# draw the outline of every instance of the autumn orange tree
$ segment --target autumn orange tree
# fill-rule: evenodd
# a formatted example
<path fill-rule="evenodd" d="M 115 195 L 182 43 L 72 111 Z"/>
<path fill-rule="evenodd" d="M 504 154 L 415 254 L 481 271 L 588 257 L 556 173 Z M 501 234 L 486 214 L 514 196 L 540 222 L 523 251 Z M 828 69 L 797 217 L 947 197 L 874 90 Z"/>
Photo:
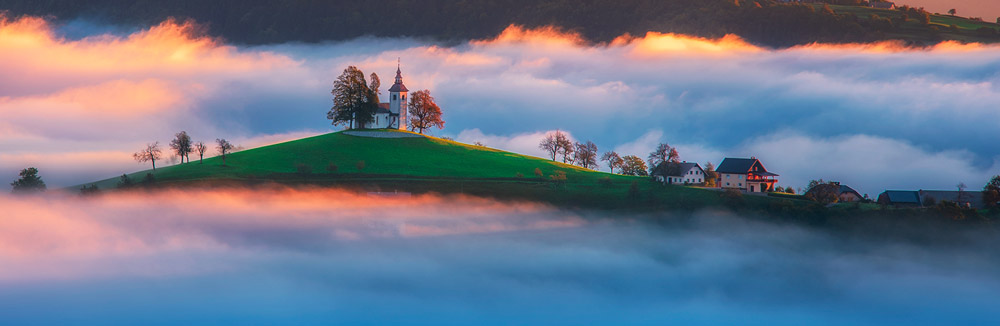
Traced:
<path fill-rule="evenodd" d="M 408 112 L 410 116 L 410 127 L 411 131 L 417 131 L 422 134 L 424 130 L 434 127 L 438 127 L 439 129 L 443 129 L 445 121 L 440 117 L 442 116 L 441 109 L 430 94 L 429 90 L 424 89 L 411 94 L 410 103 L 408 108 Z"/>

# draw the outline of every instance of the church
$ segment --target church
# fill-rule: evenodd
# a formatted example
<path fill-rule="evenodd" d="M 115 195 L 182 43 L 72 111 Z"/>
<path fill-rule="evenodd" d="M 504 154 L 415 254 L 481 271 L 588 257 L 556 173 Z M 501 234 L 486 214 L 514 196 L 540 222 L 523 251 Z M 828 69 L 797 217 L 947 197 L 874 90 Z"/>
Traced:
<path fill-rule="evenodd" d="M 407 98 L 408 90 L 403 83 L 399 66 L 398 64 L 394 83 L 389 90 L 389 103 L 379 103 L 378 108 L 374 116 L 374 120 L 370 123 L 362 127 L 369 129 L 392 129 L 407 130 Z"/>

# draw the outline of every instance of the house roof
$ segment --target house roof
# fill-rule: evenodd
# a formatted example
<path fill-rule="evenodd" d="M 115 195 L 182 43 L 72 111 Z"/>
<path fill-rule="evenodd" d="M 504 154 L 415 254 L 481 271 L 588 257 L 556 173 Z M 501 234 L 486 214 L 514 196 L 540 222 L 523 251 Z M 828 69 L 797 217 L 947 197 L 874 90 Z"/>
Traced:
<path fill-rule="evenodd" d="M 845 185 L 839 185 L 839 193 L 842 194 L 847 193 L 851 193 L 855 194 L 858 198 L 862 198 L 862 196 L 857 191 L 850 187 Z"/>
<path fill-rule="evenodd" d="M 760 168 L 756 171 L 753 171 L 755 175 L 766 176 L 780 176 L 777 174 L 768 172 L 757 158 L 725 158 L 720 164 L 716 171 L 718 173 L 743 174 L 749 173 L 756 166 Z"/>
<path fill-rule="evenodd" d="M 886 195 L 890 203 L 907 203 L 920 204 L 920 197 L 917 191 L 900 191 L 888 190 L 882 193 Z"/>
<path fill-rule="evenodd" d="M 919 195 L 922 200 L 928 197 L 928 196 L 933 198 L 939 202 L 945 200 L 960 203 L 965 203 L 967 202 L 974 207 L 983 207 L 982 202 L 982 191 L 963 191 L 962 198 L 959 198 L 960 193 L 956 191 L 926 190 L 920 190 Z"/>
<path fill-rule="evenodd" d="M 671 164 L 668 162 L 663 162 L 656 166 L 653 171 L 651 175 L 674 176 L 682 176 L 692 169 L 696 167 L 699 169 L 702 169 L 698 163 L 691 163 L 687 162 Z"/>

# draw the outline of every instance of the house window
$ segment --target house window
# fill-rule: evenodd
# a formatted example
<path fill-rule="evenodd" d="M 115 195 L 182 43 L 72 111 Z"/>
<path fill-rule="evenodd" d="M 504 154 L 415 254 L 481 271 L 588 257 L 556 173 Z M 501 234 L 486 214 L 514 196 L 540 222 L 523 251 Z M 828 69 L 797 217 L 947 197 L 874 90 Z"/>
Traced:
<path fill-rule="evenodd" d="M 728 182 L 725 184 L 728 186 L 731 184 Z"/>
<path fill-rule="evenodd" d="M 730 179 L 730 175 L 728 173 L 726 176 L 726 179 Z"/>
<path fill-rule="evenodd" d="M 397 95 L 395 94 L 392 95 L 392 99 L 393 101 L 397 100 Z"/>

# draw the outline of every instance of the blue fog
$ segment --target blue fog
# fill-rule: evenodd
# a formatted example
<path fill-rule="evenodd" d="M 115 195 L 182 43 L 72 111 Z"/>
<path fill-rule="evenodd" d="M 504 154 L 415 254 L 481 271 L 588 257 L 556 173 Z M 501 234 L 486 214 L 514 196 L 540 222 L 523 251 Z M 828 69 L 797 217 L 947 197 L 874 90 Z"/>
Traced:
<path fill-rule="evenodd" d="M 204 225 L 178 228 L 208 236 L 229 246 L 224 252 L 168 251 L 146 259 L 117 259 L 103 267 L 110 276 L 60 280 L 0 281 L 0 325 L 199 325 L 350 324 L 373 325 L 566 325 L 570 324 L 689 325 L 737 324 L 742 325 L 991 325 L 1000 321 L 994 302 L 1000 286 L 1000 267 L 995 237 L 987 239 L 981 234 L 955 235 L 960 241 L 933 244 L 839 237 L 823 231 L 752 221 L 728 214 L 700 213 L 693 217 L 661 216 L 670 223 L 649 224 L 626 217 L 587 213 L 584 225 L 569 228 L 410 238 L 390 238 L 344 241 L 331 239 L 331 228 L 288 225 L 271 232 L 250 224 L 219 225 L 206 215 Z M 115 269 L 142 264 L 165 267 L 196 267 L 194 272 L 148 276 L 115 275 Z M 551 217 L 579 213 L 553 211 Z"/>

